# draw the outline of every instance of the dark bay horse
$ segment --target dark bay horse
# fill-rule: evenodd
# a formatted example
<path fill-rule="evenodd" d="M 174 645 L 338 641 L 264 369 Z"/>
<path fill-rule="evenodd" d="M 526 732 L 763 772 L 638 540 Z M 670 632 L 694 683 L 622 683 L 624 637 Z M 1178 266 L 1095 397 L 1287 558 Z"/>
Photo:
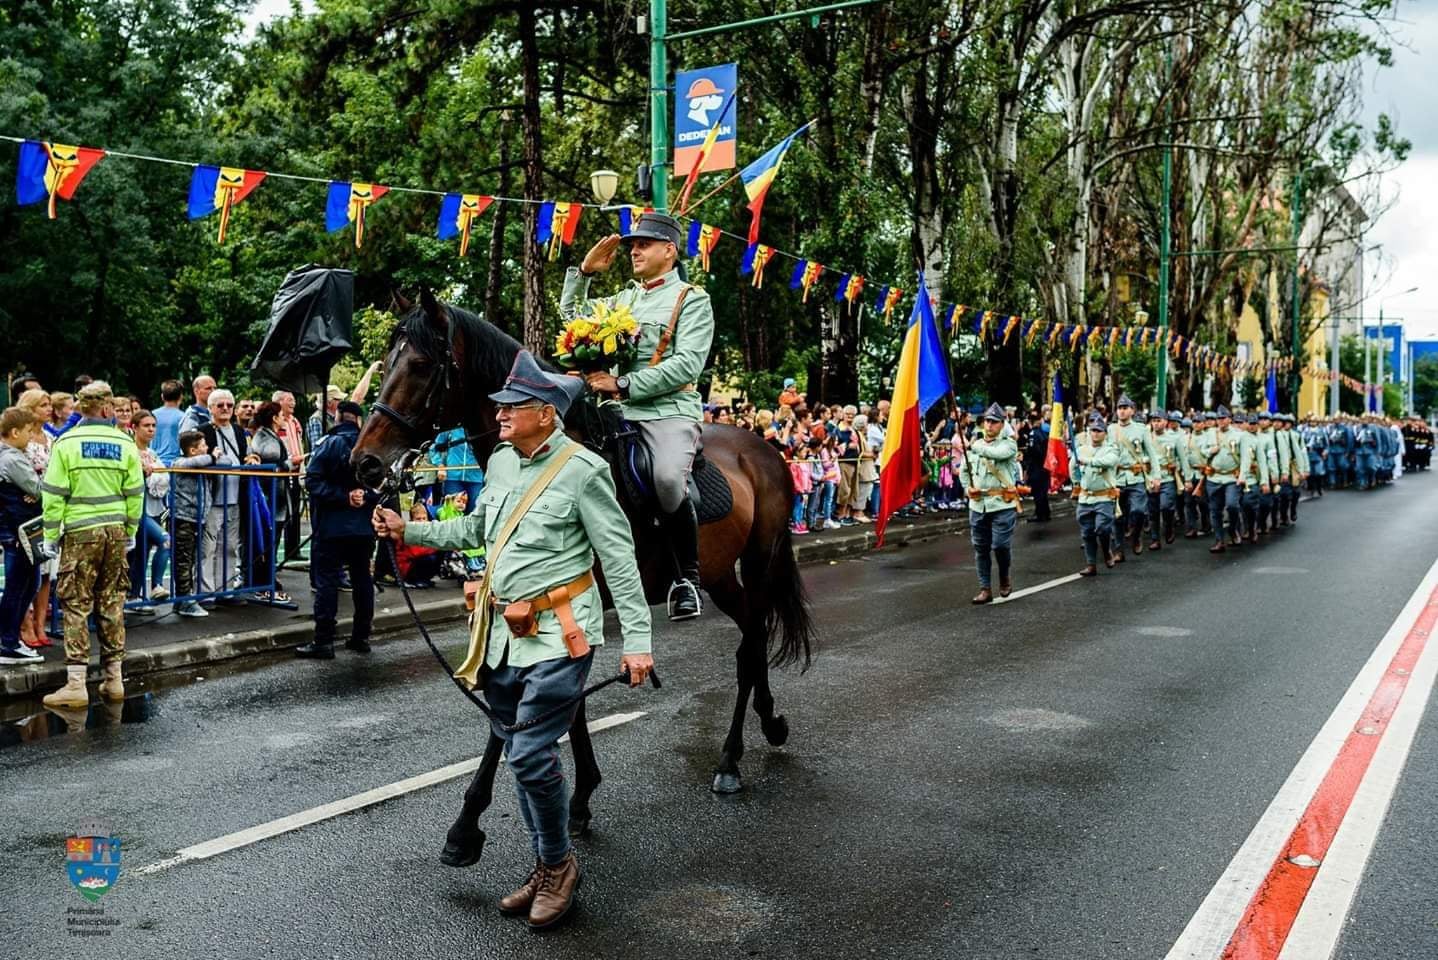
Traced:
<path fill-rule="evenodd" d="M 788 523 L 792 506 L 791 478 L 782 458 L 754 433 L 731 426 L 705 425 L 702 432 L 705 457 L 726 476 L 734 504 L 728 516 L 700 527 L 701 581 L 716 606 L 739 626 L 742 638 L 736 654 L 738 696 L 711 789 L 727 795 L 742 790 L 739 762 L 744 752 L 743 725 L 750 696 L 767 742 L 776 746 L 786 743 L 789 728 L 785 716 L 776 714 L 768 677 L 768 667 L 810 661 L 814 632 L 792 547 Z M 402 316 L 389 345 L 379 397 L 351 456 L 360 481 L 377 489 L 415 462 L 421 446 L 446 428 L 461 424 L 469 438 L 477 460 L 483 467 L 497 444 L 497 420 L 488 395 L 503 385 L 521 344 L 488 322 L 458 307 L 438 302 L 427 291 L 416 305 L 397 299 Z M 490 802 L 502 741 L 491 733 L 480 767 L 466 793 L 461 813 L 448 832 L 443 861 L 456 866 L 476 862 L 484 839 L 476 821 Z M 663 604 L 674 574 L 671 555 L 652 522 L 631 512 L 638 562 L 649 604 Z M 570 829 L 576 836 L 587 831 L 592 815 L 588 801 L 601 779 L 581 703 L 570 732 L 576 770 Z M 592 441 L 570 425 L 569 432 L 581 441 Z"/>

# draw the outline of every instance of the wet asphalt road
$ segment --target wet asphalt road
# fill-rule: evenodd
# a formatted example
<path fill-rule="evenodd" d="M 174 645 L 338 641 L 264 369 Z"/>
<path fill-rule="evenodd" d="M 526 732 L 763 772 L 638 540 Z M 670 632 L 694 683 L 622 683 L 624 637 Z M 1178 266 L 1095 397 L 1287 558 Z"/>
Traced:
<path fill-rule="evenodd" d="M 641 709 L 645 716 L 594 736 L 605 780 L 595 798 L 595 834 L 579 848 L 587 873 L 576 924 L 540 939 L 494 913 L 494 903 L 530 865 L 507 774 L 500 772 L 483 861 L 460 871 L 435 860 L 467 777 L 214 857 L 141 877 L 127 872 L 99 905 L 118 923 L 110 937 L 79 941 L 65 936 L 65 909 L 85 905 L 63 876 L 63 838 L 82 821 L 98 818 L 122 838 L 126 871 L 167 859 L 178 849 L 477 755 L 484 743 L 479 714 L 453 690 L 415 637 L 389 638 L 367 659 L 343 653 L 330 665 L 282 661 L 159 690 L 127 704 L 123 724 L 95 708 L 85 731 L 17 743 L 21 727 L 0 733 L 0 777 L 10 825 L 0 835 L 0 872 L 13 896 L 0 924 L 0 954 L 53 958 L 61 949 L 115 957 L 763 957 L 1162 958 L 1438 554 L 1438 482 L 1425 473 L 1376 494 L 1338 494 L 1301 507 L 1301 524 L 1263 545 L 1212 559 L 1201 541 L 1183 542 L 1099 576 L 997 607 L 975 610 L 968 544 L 952 539 L 805 570 L 825 644 L 812 670 L 777 674 L 774 693 L 793 730 L 787 747 L 767 747 L 750 713 L 743 795 L 718 799 L 706 789 L 732 705 L 734 629 L 713 612 L 697 624 L 661 626 L 655 643 L 665 689 L 599 694 L 590 717 Z M 1427 714 L 1337 955 L 1349 960 L 1438 956 L 1438 856 L 1431 841 L 1431 799 L 1438 784 L 1438 722 Z M 1020 588 L 1076 571 L 1080 562 L 1072 518 L 1019 528 L 1016 578 Z M 617 643 L 599 662 L 617 666 Z"/>

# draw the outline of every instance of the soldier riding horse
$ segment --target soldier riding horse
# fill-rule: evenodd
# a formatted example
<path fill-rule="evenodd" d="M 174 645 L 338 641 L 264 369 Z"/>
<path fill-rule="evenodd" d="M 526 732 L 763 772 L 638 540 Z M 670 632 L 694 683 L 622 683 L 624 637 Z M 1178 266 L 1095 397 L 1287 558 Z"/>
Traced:
<path fill-rule="evenodd" d="M 737 657 L 738 697 L 711 788 L 718 794 L 739 792 L 744 718 L 750 695 L 767 741 L 776 747 L 787 742 L 787 719 L 776 713 L 768 679 L 768 667 L 810 661 L 814 632 L 787 525 L 791 506 L 791 480 L 782 459 L 755 433 L 730 426 L 705 424 L 702 432 L 703 466 L 695 465 L 701 488 L 727 490 L 728 510 L 720 517 L 701 507 L 698 577 L 713 601 L 742 631 Z M 486 464 L 498 440 L 495 408 L 487 397 L 504 384 L 521 344 L 488 322 L 458 307 L 438 302 L 427 291 L 416 306 L 399 300 L 403 313 L 388 350 L 379 399 L 357 442 L 352 458 L 360 481 L 377 489 L 404 475 L 433 437 L 453 424 L 461 423 L 480 465 Z M 489 804 L 502 741 L 491 733 L 480 768 L 466 793 L 463 809 L 448 834 L 443 860 L 453 866 L 476 862 L 484 838 L 476 819 Z M 638 563 L 650 604 L 667 601 L 673 584 L 674 557 L 651 507 L 630 500 L 624 504 L 634 532 Z M 577 767 L 570 825 L 576 835 L 587 830 L 591 817 L 589 799 L 600 780 L 582 701 L 569 734 Z M 591 399 L 589 416 L 571 416 L 570 435 L 598 450 L 605 445 Z M 615 466 L 616 487 L 622 491 L 636 486 L 626 467 Z"/>

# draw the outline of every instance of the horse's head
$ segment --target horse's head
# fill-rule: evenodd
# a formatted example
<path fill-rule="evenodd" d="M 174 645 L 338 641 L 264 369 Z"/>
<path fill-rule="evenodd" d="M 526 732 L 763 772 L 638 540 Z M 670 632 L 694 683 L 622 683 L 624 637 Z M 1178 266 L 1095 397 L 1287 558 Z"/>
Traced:
<path fill-rule="evenodd" d="M 402 314 L 389 343 L 377 403 L 361 432 L 351 458 L 358 481 L 373 489 L 398 489 L 410 468 L 440 431 L 460 421 L 455 401 L 463 357 L 456 347 L 456 339 L 446 307 L 425 291 L 416 305 L 396 295 L 396 304 Z"/>

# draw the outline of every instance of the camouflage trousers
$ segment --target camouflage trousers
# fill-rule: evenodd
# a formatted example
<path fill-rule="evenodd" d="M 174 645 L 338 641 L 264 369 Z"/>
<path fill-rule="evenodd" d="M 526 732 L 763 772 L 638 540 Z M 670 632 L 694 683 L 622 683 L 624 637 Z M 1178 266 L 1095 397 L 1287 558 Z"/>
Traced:
<path fill-rule="evenodd" d="M 65 533 L 62 542 L 56 592 L 63 614 L 64 647 L 67 665 L 88 665 L 90 653 L 88 618 L 93 609 L 97 626 L 102 663 L 124 659 L 125 631 L 123 609 L 129 585 L 125 530 L 121 525 L 108 525 Z"/>

